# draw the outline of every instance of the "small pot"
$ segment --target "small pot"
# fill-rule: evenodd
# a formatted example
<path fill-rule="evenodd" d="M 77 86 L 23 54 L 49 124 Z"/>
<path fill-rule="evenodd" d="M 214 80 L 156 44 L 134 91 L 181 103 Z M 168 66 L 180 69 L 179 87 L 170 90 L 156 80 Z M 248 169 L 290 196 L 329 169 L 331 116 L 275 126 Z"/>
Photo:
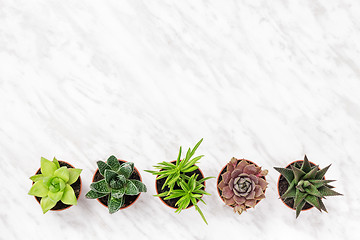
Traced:
<path fill-rule="evenodd" d="M 284 204 L 288 207 L 293 210 L 296 210 L 296 208 L 293 208 L 294 200 L 293 198 L 287 199 L 284 201 L 281 197 L 286 191 L 289 185 L 287 181 L 284 176 L 280 174 L 277 184 L 277 188 L 279 196 L 279 197 Z M 291 165 L 293 165 L 296 163 L 300 163 L 300 166 L 304 160 L 296 160 L 286 166 L 287 169 L 291 169 Z M 301 211 L 304 211 L 312 209 L 313 207 L 311 204 L 307 203 L 306 203 Z M 311 166 L 317 166 L 314 163 L 309 161 Z M 322 178 L 325 179 L 325 177 Z"/>
<path fill-rule="evenodd" d="M 166 180 L 166 178 L 162 178 L 164 179 L 157 180 L 155 181 L 155 185 L 156 193 L 159 194 L 169 190 L 168 186 L 163 188 L 165 189 L 161 190 L 161 189 Z M 177 207 L 175 207 L 175 203 L 180 199 L 178 198 L 171 199 L 167 200 L 164 200 L 165 197 L 159 197 L 160 200 L 167 206 L 174 209 L 177 209 Z M 192 172 L 186 173 L 184 174 L 191 177 L 194 173 L 198 174 L 197 180 L 200 180 L 204 178 L 204 175 L 200 169 L 199 167 L 198 169 Z M 190 201 L 190 203 L 186 209 L 193 207 L 193 205 Z M 180 189 L 182 188 L 178 187 L 175 183 L 174 189 Z M 202 190 L 205 190 L 205 186 L 206 186 L 205 182 L 203 182 L 204 188 L 203 186 Z M 169 163 L 175 164 L 176 162 L 176 160 L 172 161 Z"/>
<path fill-rule="evenodd" d="M 222 179 L 221 175 L 225 173 L 226 171 L 227 163 L 222 169 L 219 174 L 217 180 L 217 185 L 218 187 L 218 185 L 221 181 Z M 217 191 L 219 196 L 224 203 L 225 203 L 225 202 L 222 196 L 222 191 L 217 187 Z M 237 163 L 239 163 L 239 160 L 244 160 L 249 163 L 252 164 L 254 164 L 257 168 L 258 166 L 258 165 L 251 161 L 246 159 L 239 159 Z M 255 205 L 256 205 L 262 200 L 257 200 Z M 263 178 L 266 182 L 266 179 L 263 175 L 261 178 Z M 246 209 L 248 209 L 251 207 L 246 206 Z M 265 188 L 264 193 L 265 195 L 266 190 Z M 234 208 L 234 207 L 227 205 L 228 206 Z"/>
<path fill-rule="evenodd" d="M 137 194 L 139 195 L 124 195 L 124 199 L 125 201 L 123 205 L 120 209 L 121 210 L 125 209 L 129 207 L 133 204 L 135 203 L 135 202 L 139 197 L 141 193 Z M 134 167 L 134 170 L 132 174 L 129 178 L 130 179 L 134 179 L 138 180 L 142 182 L 141 176 L 139 171 L 138 171 L 136 167 Z M 103 179 L 105 178 L 100 174 L 99 169 L 97 169 L 94 174 L 92 181 L 92 182 L 96 182 Z M 98 202 L 105 207 L 108 207 L 108 195 L 100 198 L 97 198 Z M 122 164 L 127 162 L 128 161 L 118 159 L 119 163 Z"/>
<path fill-rule="evenodd" d="M 75 193 L 76 199 L 78 200 L 81 193 L 82 183 L 80 175 L 76 182 L 70 185 L 73 189 Z M 65 204 L 60 201 L 58 201 L 56 205 L 51 209 L 49 210 L 54 211 L 61 211 L 69 208 L 74 205 L 69 205 Z M 60 167 L 65 166 L 68 168 L 76 168 L 67 162 L 58 160 Z M 38 203 L 40 204 L 41 198 L 42 197 L 38 197 L 34 196 Z M 41 168 L 39 168 L 36 173 L 36 175 L 41 174 Z M 34 182 L 33 183 L 34 185 Z"/>

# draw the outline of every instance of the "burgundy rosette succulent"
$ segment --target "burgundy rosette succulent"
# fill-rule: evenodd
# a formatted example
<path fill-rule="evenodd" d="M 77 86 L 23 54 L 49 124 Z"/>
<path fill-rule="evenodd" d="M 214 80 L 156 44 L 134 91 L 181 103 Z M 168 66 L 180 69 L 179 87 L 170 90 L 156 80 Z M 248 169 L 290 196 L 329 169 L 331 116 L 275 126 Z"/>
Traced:
<path fill-rule="evenodd" d="M 244 159 L 240 159 L 232 158 L 230 162 L 227 165 L 226 173 L 222 174 L 222 179 L 218 185 L 218 187 L 222 192 L 221 196 L 226 204 L 234 208 L 234 212 L 236 212 L 240 214 L 248 208 L 255 207 L 256 203 L 262 199 L 265 198 L 265 194 L 264 194 L 268 184 L 264 177 L 268 172 L 267 170 L 263 170 L 256 165 Z"/>

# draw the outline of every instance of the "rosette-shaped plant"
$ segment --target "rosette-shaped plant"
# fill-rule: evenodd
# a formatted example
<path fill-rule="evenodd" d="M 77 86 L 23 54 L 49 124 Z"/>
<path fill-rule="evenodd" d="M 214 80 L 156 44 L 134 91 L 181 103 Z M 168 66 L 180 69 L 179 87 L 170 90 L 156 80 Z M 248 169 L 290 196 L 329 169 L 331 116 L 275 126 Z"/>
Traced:
<path fill-rule="evenodd" d="M 224 200 L 226 205 L 228 205 L 234 208 L 234 212 L 236 212 L 240 214 L 248 208 L 255 207 L 256 203 L 261 199 L 265 198 L 265 194 L 264 194 L 268 184 L 263 178 L 268 172 L 267 170 L 263 170 L 259 167 L 254 164 L 250 163 L 244 159 L 240 159 L 232 158 L 230 162 L 227 165 L 226 173 L 222 174 L 222 179 L 218 185 L 218 187 L 222 192 L 222 197 Z"/>
<path fill-rule="evenodd" d="M 109 195 L 108 201 L 108 205 L 109 213 L 114 213 L 118 211 L 123 205 L 125 201 L 124 195 L 137 195 L 141 192 L 146 192 L 147 190 L 145 184 L 138 180 L 134 179 L 129 179 L 134 171 L 134 163 L 128 162 L 121 164 L 119 162 L 115 156 L 108 157 L 107 163 L 100 161 L 97 162 L 98 168 L 101 175 L 104 176 L 104 179 L 94 182 L 90 186 L 90 191 L 86 195 L 87 198 L 94 199 L 103 197 Z"/>
<path fill-rule="evenodd" d="M 29 178 L 34 182 L 28 194 L 41 198 L 40 204 L 44 214 L 55 206 L 60 199 L 64 204 L 71 205 L 77 205 L 77 200 L 73 189 L 70 185 L 76 182 L 79 177 L 82 170 L 73 168 L 67 168 L 66 166 L 60 167 L 60 164 L 55 157 L 52 162 L 42 157 L 41 160 L 41 174 L 37 174 Z"/>
<path fill-rule="evenodd" d="M 307 202 L 308 203 L 317 208 L 320 212 L 323 211 L 328 212 L 321 198 L 328 196 L 343 195 L 333 190 L 332 191 L 333 186 L 327 184 L 336 180 L 325 180 L 324 177 L 325 174 L 331 165 L 328 166 L 320 170 L 318 166 L 313 166 L 312 167 L 305 154 L 304 160 L 301 166 L 297 166 L 297 163 L 290 165 L 291 169 L 274 167 L 287 181 L 289 185 L 287 191 L 280 197 L 284 200 L 290 198 L 294 198 L 294 203 L 293 208 L 296 208 L 296 219 Z"/>

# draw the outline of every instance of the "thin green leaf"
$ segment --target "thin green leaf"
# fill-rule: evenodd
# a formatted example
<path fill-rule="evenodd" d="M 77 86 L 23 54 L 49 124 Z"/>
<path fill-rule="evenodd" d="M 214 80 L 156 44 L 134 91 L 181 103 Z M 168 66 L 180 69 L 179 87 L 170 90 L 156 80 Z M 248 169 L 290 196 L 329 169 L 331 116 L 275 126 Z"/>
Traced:
<path fill-rule="evenodd" d="M 293 181 L 294 177 L 294 176 L 293 172 L 289 169 L 285 168 L 281 168 L 275 167 L 273 168 L 280 173 L 287 181 L 289 184 Z"/>

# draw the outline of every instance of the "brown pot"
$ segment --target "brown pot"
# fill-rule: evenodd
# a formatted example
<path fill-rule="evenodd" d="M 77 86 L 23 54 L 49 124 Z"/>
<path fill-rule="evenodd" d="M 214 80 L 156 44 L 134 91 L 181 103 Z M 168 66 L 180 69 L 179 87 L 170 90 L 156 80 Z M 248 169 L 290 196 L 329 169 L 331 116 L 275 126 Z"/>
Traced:
<path fill-rule="evenodd" d="M 81 196 L 82 183 L 80 175 L 76 182 L 70 185 L 74 190 L 76 198 L 77 198 L 78 201 L 80 194 Z M 51 209 L 49 210 L 54 211 L 61 211 L 69 208 L 74 205 L 69 205 L 65 204 L 60 201 L 58 201 L 56 205 Z M 76 168 L 67 162 L 58 160 L 60 167 L 65 166 L 69 168 Z M 40 204 L 41 198 L 42 197 L 38 197 L 34 196 L 38 203 Z M 39 168 L 36 173 L 36 175 L 41 174 L 41 168 Z M 34 185 L 34 182 L 33 183 Z"/>
<path fill-rule="evenodd" d="M 286 179 L 280 174 L 279 179 L 278 177 L 277 188 L 279 197 L 284 204 L 289 208 L 293 210 L 297 210 L 291 206 L 293 206 L 294 199 L 289 199 L 285 201 L 281 198 L 281 195 L 283 195 L 287 189 L 289 185 Z M 307 203 L 306 203 L 304 207 L 301 211 L 304 211 L 312 209 L 313 207 L 311 204 Z M 291 167 L 289 167 L 295 163 L 301 163 L 305 160 L 296 160 L 287 165 L 285 168 L 291 169 Z M 314 163 L 309 161 L 311 166 L 317 166 Z M 279 184 L 281 183 L 283 187 L 282 186 L 280 190 Z M 322 178 L 325 179 L 325 177 Z M 320 168 L 319 169 L 320 171 Z"/>
<path fill-rule="evenodd" d="M 165 197 L 159 197 L 160 200 L 167 206 L 174 209 L 178 209 L 177 208 L 171 205 L 170 204 L 170 203 L 175 202 L 175 204 L 178 200 L 178 198 L 168 200 L 164 200 Z M 155 188 L 157 195 L 165 191 L 160 191 L 159 193 L 158 187 L 160 190 L 164 181 L 165 183 L 165 177 L 164 179 L 156 180 L 155 183 Z M 198 169 L 194 171 L 189 173 L 184 173 L 189 176 L 190 176 L 194 173 L 198 173 L 199 175 L 197 179 L 198 180 L 203 179 L 204 177 L 204 175 L 200 169 L 199 167 Z M 190 203 L 186 209 L 193 207 L 193 205 L 190 201 Z M 176 162 L 176 160 L 172 161 L 169 163 L 175 164 Z M 201 190 L 205 190 L 206 183 L 204 181 L 204 188 Z M 174 190 L 175 189 L 180 189 L 175 185 Z M 166 192 L 168 189 L 169 188 L 165 187 L 166 191 L 165 189 Z"/>
<path fill-rule="evenodd" d="M 221 181 L 222 179 L 221 175 L 226 172 L 226 169 L 227 165 L 225 165 L 221 170 L 218 176 L 217 181 L 217 185 L 218 187 L 218 185 Z M 225 203 L 225 202 L 222 196 L 222 191 L 217 187 L 217 191 L 219 196 L 224 203 Z M 238 159 L 241 160 L 246 160 L 248 163 L 253 164 L 257 167 L 258 167 L 258 165 L 251 161 L 246 159 Z M 260 201 L 262 200 L 257 200 L 256 202 L 256 206 Z M 266 179 L 263 175 L 261 178 L 263 178 L 266 182 Z M 246 206 L 247 210 L 248 209 L 251 208 Z M 265 188 L 264 195 L 266 191 L 266 190 Z M 235 207 L 229 206 L 230 207 L 234 208 Z"/>
<path fill-rule="evenodd" d="M 141 193 L 140 193 L 137 195 L 132 196 L 128 195 L 124 195 L 125 201 L 123 205 L 119 210 L 122 210 L 127 208 L 134 204 L 135 202 L 139 197 Z M 140 173 L 135 166 L 132 175 L 128 178 L 130 179 L 134 179 L 142 181 Z M 92 182 L 96 182 L 102 179 L 104 179 L 104 177 L 100 174 L 99 169 L 97 169 L 94 174 L 92 181 Z M 101 198 L 98 198 L 97 201 L 102 205 L 107 208 L 109 206 L 107 205 L 108 199 L 108 195 Z M 119 163 L 122 164 L 128 161 L 118 159 Z"/>

